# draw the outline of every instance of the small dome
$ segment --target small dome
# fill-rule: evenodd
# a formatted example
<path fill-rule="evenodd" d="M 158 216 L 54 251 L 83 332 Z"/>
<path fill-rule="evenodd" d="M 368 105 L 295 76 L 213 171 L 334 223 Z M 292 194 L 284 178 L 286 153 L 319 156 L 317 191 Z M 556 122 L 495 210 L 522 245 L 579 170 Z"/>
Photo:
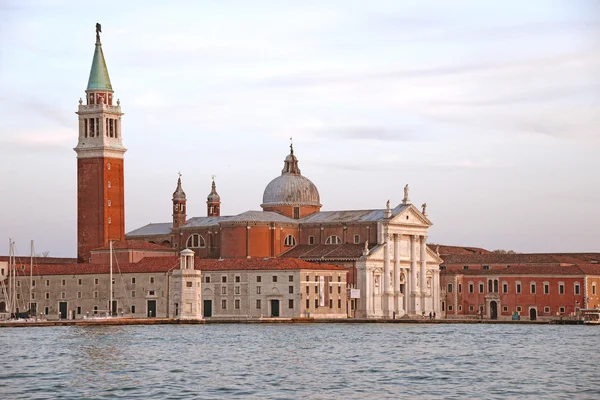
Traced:
<path fill-rule="evenodd" d="M 321 206 L 319 193 L 315 185 L 307 178 L 301 175 L 297 159 L 293 152 L 293 146 L 290 146 L 290 154 L 286 157 L 281 175 L 270 182 L 264 190 L 262 207 L 269 206 Z"/>
<path fill-rule="evenodd" d="M 173 194 L 173 201 L 178 200 L 186 200 L 186 195 L 182 188 L 181 181 L 181 176 L 180 178 L 179 176 L 176 190 Z"/>
<path fill-rule="evenodd" d="M 214 179 L 214 177 L 212 183 L 211 191 L 207 197 L 207 202 L 210 203 L 220 203 L 220 196 L 217 192 L 216 189 L 216 185 Z"/>

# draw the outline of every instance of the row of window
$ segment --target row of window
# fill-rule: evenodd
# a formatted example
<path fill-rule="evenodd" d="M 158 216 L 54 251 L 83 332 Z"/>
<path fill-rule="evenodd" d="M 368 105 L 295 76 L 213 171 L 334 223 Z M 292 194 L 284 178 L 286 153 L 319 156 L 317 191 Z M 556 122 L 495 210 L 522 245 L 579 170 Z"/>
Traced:
<path fill-rule="evenodd" d="M 235 286 L 234 289 L 234 294 L 238 295 L 241 294 L 241 290 L 240 286 Z M 221 290 L 221 295 L 227 295 L 227 287 L 222 285 Z M 256 286 L 256 294 L 262 294 L 262 287 L 260 286 Z M 288 289 L 288 293 L 293 295 L 294 291 L 294 286 L 289 286 Z"/>
<path fill-rule="evenodd" d="M 550 306 L 545 306 L 543 310 L 544 314 L 551 314 L 551 310 Z M 558 307 L 558 312 L 561 313 L 565 313 L 565 306 L 562 306 Z M 510 312 L 508 306 L 503 306 L 502 308 L 502 312 L 506 313 Z M 516 306 L 515 309 L 516 312 L 520 313 L 523 311 L 522 306 Z M 483 305 L 479 305 L 478 310 L 482 313 L 484 312 L 485 306 Z M 475 306 L 473 305 L 469 305 L 468 308 L 470 312 L 475 311 Z M 448 311 L 453 311 L 453 307 L 452 305 L 448 305 Z M 459 312 L 462 311 L 462 306 L 458 304 L 457 309 Z"/>
<path fill-rule="evenodd" d="M 209 275 L 205 275 L 204 278 L 204 282 L 207 283 L 211 283 L 211 276 Z M 241 276 L 237 275 L 233 278 L 235 283 L 240 283 L 241 281 Z M 221 283 L 227 283 L 228 281 L 227 276 L 223 275 L 222 277 L 221 275 Z M 262 281 L 262 277 L 263 276 L 260 275 L 256 276 L 256 283 L 261 283 Z M 276 275 L 272 275 L 272 282 L 276 283 L 277 281 L 278 283 L 278 276 Z M 293 282 L 294 280 L 294 276 L 289 274 L 288 278 L 288 282 Z"/>
<path fill-rule="evenodd" d="M 154 284 L 155 283 L 155 279 L 152 275 L 148 280 L 150 284 Z M 67 279 L 62 279 L 61 282 L 61 286 L 66 286 Z M 83 279 L 79 278 L 77 282 L 77 285 L 83 285 Z M 131 277 L 131 284 L 135 284 L 136 282 L 136 277 Z M 99 283 L 99 278 L 94 278 L 94 285 L 98 285 Z M 45 286 L 50 286 L 50 280 L 46 278 L 45 282 Z M 32 288 L 36 286 L 36 281 L 32 280 L 31 284 Z M 17 286 L 19 287 L 21 286 L 21 282 L 17 280 Z M 112 279 L 112 283 L 115 284 L 116 282 L 114 276 Z"/>
<path fill-rule="evenodd" d="M 239 299 L 234 299 L 234 309 L 239 310 L 241 307 L 241 300 Z M 221 302 L 221 309 L 226 310 L 227 310 L 227 303 L 228 305 L 227 299 L 222 299 Z M 257 299 L 255 305 L 256 309 L 261 309 L 262 307 L 262 301 L 261 299 Z M 294 308 L 294 300 L 289 298 L 288 302 L 288 306 L 289 310 Z"/>
<path fill-rule="evenodd" d="M 315 293 L 319 293 L 319 285 L 315 285 L 317 286 L 314 286 L 314 291 Z M 341 286 L 337 286 L 337 293 L 340 294 L 341 294 L 342 287 Z M 306 288 L 306 294 L 310 294 L 310 286 L 307 285 Z M 329 287 L 329 293 L 332 294 L 333 294 L 333 287 L 331 284 Z"/>
<path fill-rule="evenodd" d="M 319 303 L 319 299 L 314 299 L 314 308 L 316 309 L 320 307 Z M 342 308 L 342 301 L 343 300 L 339 299 L 337 301 L 337 307 L 338 309 Z M 310 299 L 306 299 L 306 306 L 307 310 L 310 309 Z M 333 299 L 330 299 L 329 302 L 329 308 L 333 308 Z"/>
<path fill-rule="evenodd" d="M 186 244 L 186 248 L 206 248 L 206 242 L 203 236 L 199 234 L 193 234 L 188 237 Z M 289 233 L 284 240 L 284 246 L 290 247 L 292 246 L 296 246 L 297 242 L 295 237 Z M 342 241 L 340 237 L 335 235 L 330 235 L 326 240 L 325 244 L 329 245 L 336 244 L 342 244 Z M 184 204 L 178 205 L 177 204 L 174 206 L 176 213 L 178 210 L 183 211 L 184 209 Z M 314 246 L 315 242 L 315 236 L 309 236 L 309 244 Z M 356 244 L 360 243 L 360 235 L 354 235 L 354 243 Z"/>
<path fill-rule="evenodd" d="M 491 281 L 490 279 L 488 291 L 498 293 L 498 280 Z M 529 288 L 529 294 L 537 294 L 537 285 L 535 282 L 531 282 Z M 516 281 L 515 284 L 515 294 L 522 294 L 522 285 L 520 281 Z M 565 294 L 565 284 L 562 282 L 558 282 L 558 294 L 563 295 Z M 547 295 L 550 294 L 550 284 L 544 281 L 543 286 L 543 294 Z M 581 292 L 580 283 L 574 283 L 574 294 L 578 296 Z M 502 284 L 502 293 L 506 295 L 509 291 L 509 287 L 508 283 L 504 282 Z M 484 293 L 485 286 L 484 282 L 478 282 L 478 293 Z M 475 287 L 474 283 L 470 282 L 468 284 L 468 293 L 475 293 Z M 449 293 L 453 292 L 453 284 L 448 282 L 447 291 Z M 462 293 L 462 285 L 460 282 L 457 286 L 458 293 Z M 592 294 L 596 295 L 596 285 L 592 284 Z"/>
<path fill-rule="evenodd" d="M 156 296 L 156 291 L 154 290 L 148 290 L 146 295 L 151 297 Z M 135 299 L 136 295 L 136 290 L 135 292 L 134 290 L 130 292 L 130 297 Z M 98 298 L 99 296 L 99 292 L 94 290 L 93 294 L 93 298 Z M 50 292 L 45 292 L 44 294 L 44 298 L 46 299 L 50 299 Z M 62 299 L 66 299 L 66 292 L 61 292 L 60 297 Z M 37 294 L 33 291 L 30 295 L 31 299 L 35 299 Z M 81 299 L 82 297 L 82 292 L 78 291 L 77 294 L 77 298 Z M 17 292 L 17 299 L 21 299 L 21 294 Z M 115 294 L 113 291 L 113 298 Z"/>

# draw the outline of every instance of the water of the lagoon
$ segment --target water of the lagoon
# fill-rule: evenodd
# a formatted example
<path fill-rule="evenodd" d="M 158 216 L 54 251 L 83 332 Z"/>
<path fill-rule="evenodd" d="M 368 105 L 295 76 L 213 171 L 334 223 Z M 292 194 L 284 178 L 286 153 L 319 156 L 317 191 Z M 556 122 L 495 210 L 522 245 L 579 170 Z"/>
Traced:
<path fill-rule="evenodd" d="M 155 399 L 196 398 L 358 399 L 375 398 L 533 398 L 600 399 L 600 360 L 598 344 L 600 326 L 500 325 L 319 324 L 301 325 L 232 325 L 194 326 L 137 326 L 10 328 L 0 329 L 0 398 L 126 398 Z"/>

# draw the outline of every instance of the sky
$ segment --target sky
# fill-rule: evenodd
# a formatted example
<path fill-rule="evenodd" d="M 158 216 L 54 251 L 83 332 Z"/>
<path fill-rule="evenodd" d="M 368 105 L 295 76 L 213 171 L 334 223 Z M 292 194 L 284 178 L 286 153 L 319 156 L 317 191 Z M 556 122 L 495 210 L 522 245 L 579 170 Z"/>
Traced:
<path fill-rule="evenodd" d="M 54 1 L 0 0 L 0 254 L 8 253 L 8 237 L 15 238 L 18 253 L 28 254 L 30 240 L 35 240 L 36 252 L 50 251 L 50 256 L 76 256 L 76 180 L 77 106 L 87 84 L 94 49 L 96 21 L 102 24 L 102 42 L 112 85 L 123 109 L 122 136 L 125 147 L 125 190 L 126 232 L 152 222 L 169 222 L 178 170 L 188 199 L 188 217 L 205 216 L 211 176 L 215 174 L 224 216 L 260 209 L 263 190 L 280 173 L 292 136 L 301 171 L 317 185 L 324 210 L 384 208 L 388 198 L 394 206 L 402 201 L 404 184 L 408 184 L 413 205 L 425 203 L 431 221 L 428 242 L 530 252 L 567 252 L 600 251 L 600 5 L 597 1 L 306 1 Z"/>

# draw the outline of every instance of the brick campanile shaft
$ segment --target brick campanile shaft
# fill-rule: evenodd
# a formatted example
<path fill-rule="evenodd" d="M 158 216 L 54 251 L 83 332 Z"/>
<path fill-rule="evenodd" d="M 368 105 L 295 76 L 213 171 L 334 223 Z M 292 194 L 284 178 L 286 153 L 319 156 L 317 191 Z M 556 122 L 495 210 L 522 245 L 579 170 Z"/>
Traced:
<path fill-rule="evenodd" d="M 110 240 L 125 240 L 124 218 L 124 155 L 126 151 L 122 143 L 121 119 L 122 114 L 119 100 L 113 106 L 113 92 L 100 40 L 101 27 L 97 23 L 95 49 L 86 94 L 85 103 L 80 99 L 77 113 L 79 121 L 79 131 L 78 144 L 74 149 L 77 154 L 77 200 L 78 208 L 77 231 L 77 249 L 79 262 L 87 262 L 90 257 L 90 251 L 96 248 L 108 245 Z"/>

